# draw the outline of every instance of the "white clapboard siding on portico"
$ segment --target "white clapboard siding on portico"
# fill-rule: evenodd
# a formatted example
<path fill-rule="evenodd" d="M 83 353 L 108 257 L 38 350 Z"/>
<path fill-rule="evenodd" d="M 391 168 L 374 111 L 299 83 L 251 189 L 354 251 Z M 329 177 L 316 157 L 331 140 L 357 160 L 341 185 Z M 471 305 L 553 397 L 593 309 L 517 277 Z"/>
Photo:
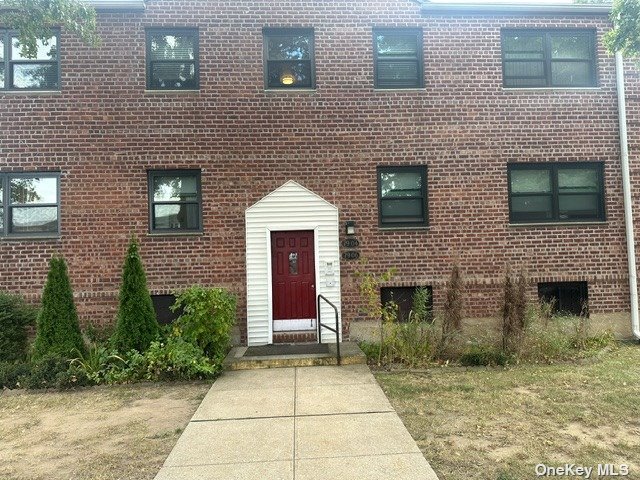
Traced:
<path fill-rule="evenodd" d="M 247 320 L 248 346 L 261 345 L 272 343 L 271 263 L 270 253 L 271 231 L 313 230 L 315 249 L 316 293 L 326 297 L 340 309 L 340 270 L 338 216 L 337 208 L 306 188 L 293 181 L 289 181 L 246 210 L 246 261 L 247 283 Z M 335 315 L 332 309 L 325 304 L 322 308 L 322 322 L 335 326 Z M 335 333 L 323 329 L 323 342 L 336 342 Z M 327 262 L 333 263 L 333 276 L 327 276 Z M 333 280 L 333 286 L 327 286 L 327 280 Z"/>

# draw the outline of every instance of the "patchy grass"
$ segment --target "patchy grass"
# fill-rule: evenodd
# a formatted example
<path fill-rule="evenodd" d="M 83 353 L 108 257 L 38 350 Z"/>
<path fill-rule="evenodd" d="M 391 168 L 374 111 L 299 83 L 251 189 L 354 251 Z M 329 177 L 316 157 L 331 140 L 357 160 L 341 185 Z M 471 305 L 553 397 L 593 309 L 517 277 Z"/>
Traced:
<path fill-rule="evenodd" d="M 594 466 L 600 463 L 627 464 L 630 469 L 629 479 L 640 479 L 640 352 L 638 344 L 625 344 L 614 350 L 581 362 L 550 365 L 523 365 L 511 368 L 486 368 L 438 367 L 419 371 L 376 372 L 376 377 L 421 449 L 442 480 L 469 479 L 535 479 L 534 466 L 539 463 L 558 466 L 565 463 Z"/>
<path fill-rule="evenodd" d="M 89 388 L 66 392 L 0 392 L 0 477 L 4 480 L 80 480 L 153 479 L 210 386 L 211 382 L 192 382 L 188 383 L 167 383 L 139 384 Z"/>

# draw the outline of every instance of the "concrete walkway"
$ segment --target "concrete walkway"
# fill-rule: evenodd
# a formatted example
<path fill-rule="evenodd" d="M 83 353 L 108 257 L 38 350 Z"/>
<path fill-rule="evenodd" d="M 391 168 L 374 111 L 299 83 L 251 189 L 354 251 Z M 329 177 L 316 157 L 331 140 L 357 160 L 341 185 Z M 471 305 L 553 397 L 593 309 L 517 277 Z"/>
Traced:
<path fill-rule="evenodd" d="M 214 383 L 158 474 L 155 480 L 437 480 L 437 477 L 411 437 L 366 365 L 306 367 L 235 371 L 226 373 Z"/>

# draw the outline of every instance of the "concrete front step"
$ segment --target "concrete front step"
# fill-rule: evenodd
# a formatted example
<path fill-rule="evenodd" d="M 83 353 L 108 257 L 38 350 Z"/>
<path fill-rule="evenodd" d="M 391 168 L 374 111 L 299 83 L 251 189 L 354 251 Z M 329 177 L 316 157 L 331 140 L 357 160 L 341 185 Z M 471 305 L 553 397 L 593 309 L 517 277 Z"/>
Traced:
<path fill-rule="evenodd" d="M 246 355 L 248 347 L 234 347 L 227 356 L 224 362 L 225 369 L 230 370 L 242 370 L 266 368 L 291 367 L 324 366 L 337 365 L 336 344 L 328 344 L 329 348 L 327 353 L 305 353 L 250 356 Z M 357 344 L 352 342 L 344 342 L 340 344 L 341 356 L 341 365 L 366 364 L 366 357 Z M 265 346 L 265 348 L 272 348 L 276 351 L 281 351 L 282 345 Z"/>

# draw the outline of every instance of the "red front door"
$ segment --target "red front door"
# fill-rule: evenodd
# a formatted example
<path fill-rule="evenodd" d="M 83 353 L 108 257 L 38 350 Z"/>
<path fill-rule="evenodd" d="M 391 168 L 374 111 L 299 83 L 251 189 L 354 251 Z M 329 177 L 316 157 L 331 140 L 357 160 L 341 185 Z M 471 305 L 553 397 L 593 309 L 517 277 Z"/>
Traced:
<path fill-rule="evenodd" d="M 316 310 L 315 291 L 314 231 L 285 231 L 271 233 L 272 277 L 274 331 L 290 331 L 315 329 Z"/>

